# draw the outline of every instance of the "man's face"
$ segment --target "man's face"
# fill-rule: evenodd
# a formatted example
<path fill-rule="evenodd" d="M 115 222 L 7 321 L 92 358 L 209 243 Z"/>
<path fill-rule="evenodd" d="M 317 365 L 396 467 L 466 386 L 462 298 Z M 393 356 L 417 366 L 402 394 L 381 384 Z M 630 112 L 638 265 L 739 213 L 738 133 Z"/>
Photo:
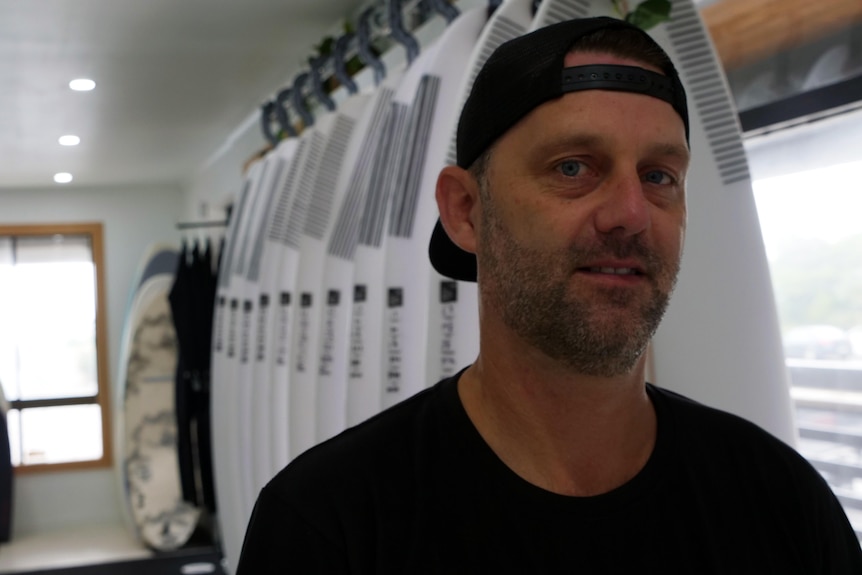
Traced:
<path fill-rule="evenodd" d="M 538 107 L 501 137 L 493 147 L 479 204 L 478 245 L 479 283 L 484 314 L 493 313 L 526 343 L 581 373 L 606 377 L 629 372 L 636 365 L 664 313 L 678 273 L 684 235 L 686 212 L 684 182 L 689 159 L 683 121 L 668 103 L 652 97 L 633 93 L 591 90 L 569 94 Z M 601 54 L 569 54 L 565 66 L 602 63 L 632 65 L 639 63 Z"/>

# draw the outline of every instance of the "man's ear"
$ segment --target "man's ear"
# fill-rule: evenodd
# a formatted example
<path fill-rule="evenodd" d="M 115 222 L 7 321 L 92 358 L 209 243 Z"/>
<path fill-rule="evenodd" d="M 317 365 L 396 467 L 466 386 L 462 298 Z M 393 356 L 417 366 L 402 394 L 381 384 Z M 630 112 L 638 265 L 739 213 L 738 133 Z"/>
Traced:
<path fill-rule="evenodd" d="M 466 170 L 457 166 L 447 166 L 439 173 L 436 189 L 436 197 L 441 223 L 452 241 L 462 249 L 471 253 L 476 253 L 477 235 L 476 219 L 478 213 L 479 191 L 478 184 L 473 176 Z"/>

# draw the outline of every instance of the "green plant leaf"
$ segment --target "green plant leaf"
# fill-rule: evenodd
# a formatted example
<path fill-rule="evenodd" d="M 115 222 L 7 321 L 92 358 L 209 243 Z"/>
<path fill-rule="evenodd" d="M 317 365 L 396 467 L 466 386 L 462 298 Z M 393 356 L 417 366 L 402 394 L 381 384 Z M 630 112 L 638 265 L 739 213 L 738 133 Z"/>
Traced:
<path fill-rule="evenodd" d="M 625 20 L 633 25 L 645 30 L 647 30 L 657 25 L 670 19 L 671 5 L 670 0 L 645 0 L 626 16 Z"/>

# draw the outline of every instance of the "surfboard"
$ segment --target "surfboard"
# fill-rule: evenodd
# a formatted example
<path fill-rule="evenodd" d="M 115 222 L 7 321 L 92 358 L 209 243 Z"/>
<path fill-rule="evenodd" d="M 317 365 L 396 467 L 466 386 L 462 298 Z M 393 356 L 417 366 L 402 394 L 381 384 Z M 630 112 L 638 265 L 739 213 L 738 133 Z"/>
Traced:
<path fill-rule="evenodd" d="M 407 231 L 398 241 L 407 257 L 426 263 L 409 276 L 401 277 L 406 289 L 416 290 L 417 298 L 426 302 L 423 316 L 418 313 L 406 322 L 415 329 L 425 328 L 427 336 L 424 384 L 429 385 L 454 374 L 477 357 L 479 348 L 477 288 L 474 284 L 455 281 L 441 276 L 429 264 L 427 254 L 427 243 L 438 216 L 435 199 L 437 175 L 444 166 L 453 161 L 456 129 L 461 106 L 472 83 L 472 78 L 492 50 L 507 37 L 505 33 L 512 26 L 506 23 L 512 18 L 511 7 L 502 7 L 488 20 L 486 7 L 482 6 L 461 14 L 447 29 L 440 39 L 441 47 L 426 71 L 426 79 L 438 84 L 438 98 L 433 121 L 428 135 L 427 150 L 422 161 L 420 182 L 413 215 L 415 229 Z M 464 58 L 463 54 L 471 54 L 471 58 Z"/>
<path fill-rule="evenodd" d="M 8 405 L 1 385 L 0 388 L 0 543 L 8 543 L 11 537 L 13 489 L 13 469 L 11 455 L 11 448 L 7 422 Z"/>
<path fill-rule="evenodd" d="M 320 442 L 342 431 L 347 426 L 347 413 L 348 369 L 350 325 L 353 304 L 354 260 L 364 206 L 367 200 L 375 163 L 395 92 L 392 88 L 382 85 L 372 92 L 364 112 L 354 131 L 336 187 L 335 198 L 343 198 L 330 230 L 324 263 L 319 345 L 318 350 L 316 441 Z"/>
<path fill-rule="evenodd" d="M 239 305 L 235 292 L 237 286 L 232 286 L 233 272 L 240 247 L 243 228 L 248 225 L 248 214 L 261 174 L 261 161 L 250 166 L 238 196 L 229 224 L 219 272 L 216 306 L 214 312 L 211 378 L 212 438 L 217 508 L 217 517 L 222 549 L 228 561 L 238 559 L 245 526 L 242 522 L 239 494 L 241 484 L 237 465 L 238 439 L 236 431 L 235 403 L 232 395 L 233 373 L 236 348 L 237 313 Z"/>
<path fill-rule="evenodd" d="M 403 194 L 394 206 L 387 244 L 386 277 L 387 294 L 386 333 L 386 385 L 383 406 L 392 405 L 471 362 L 478 352 L 478 319 L 476 286 L 445 279 L 435 272 L 428 261 L 427 244 L 437 216 L 434 194 L 437 174 L 447 161 L 447 156 L 454 147 L 454 133 L 461 106 L 479 69 L 490 54 L 502 42 L 525 32 L 531 19 L 529 2 L 507 2 L 498 8 L 483 27 L 485 18 L 481 8 L 462 15 L 447 28 L 439 42 L 441 48 L 428 62 L 417 98 L 428 106 L 429 119 L 420 123 L 420 136 L 414 144 L 407 184 L 401 187 Z"/>
<path fill-rule="evenodd" d="M 125 384 L 127 377 L 127 359 L 131 353 L 132 331 L 131 315 L 140 288 L 147 279 L 160 273 L 170 273 L 171 266 L 175 265 L 178 255 L 173 246 L 165 243 L 158 243 L 150 246 L 142 256 L 136 268 L 126 302 L 119 352 L 119 366 L 117 376 L 112 386 L 113 421 L 112 429 L 114 456 L 114 474 L 117 490 L 122 502 L 121 515 L 128 532 L 137 540 L 143 542 L 132 514 L 124 463 L 126 454 L 126 449 Z"/>
<path fill-rule="evenodd" d="M 299 297 L 299 308 L 295 317 L 294 330 L 296 339 L 291 360 L 290 391 L 290 426 L 291 456 L 295 457 L 318 442 L 317 414 L 318 410 L 318 397 L 317 378 L 319 371 L 319 347 L 323 293 L 324 266 L 327 244 L 335 222 L 333 214 L 344 197 L 346 186 L 339 186 L 340 172 L 344 169 L 351 170 L 357 159 L 362 142 L 362 137 L 353 138 L 354 131 L 371 98 L 368 93 L 358 93 L 345 100 L 336 111 L 322 116 L 317 122 L 331 122 L 331 132 L 314 180 L 300 244 L 300 258 L 297 289 Z"/>
<path fill-rule="evenodd" d="M 178 349 L 168 299 L 176 268 L 176 252 L 161 250 L 149 257 L 128 314 L 123 348 L 122 391 L 121 443 L 123 452 L 121 462 L 125 493 L 137 536 L 147 545 L 158 550 L 173 550 L 185 544 L 195 529 L 200 511 L 183 500 L 179 474 L 174 384 Z"/>
<path fill-rule="evenodd" d="M 270 368 L 272 337 L 272 309 L 278 289 L 278 277 L 279 267 L 271 256 L 278 248 L 271 239 L 271 230 L 279 220 L 277 207 L 290 197 L 291 187 L 288 183 L 291 173 L 295 174 L 294 161 L 299 143 L 299 138 L 291 138 L 280 143 L 274 152 L 279 157 L 281 164 L 273 180 L 272 190 L 265 214 L 265 223 L 260 226 L 249 266 L 248 280 L 257 287 L 254 303 L 254 315 L 250 330 L 250 337 L 254 339 L 249 351 L 248 368 L 243 375 L 250 388 L 248 412 L 240 415 L 247 422 L 245 426 L 249 432 L 252 480 L 251 488 L 252 494 L 256 495 L 273 474 L 273 457 L 271 421 L 268 415 L 271 401 Z"/>
<path fill-rule="evenodd" d="M 244 246 L 241 253 L 243 257 L 238 261 L 239 273 L 238 293 L 241 304 L 241 315 L 238 352 L 236 358 L 233 389 L 237 408 L 234 415 L 237 419 L 238 447 L 238 459 L 235 464 L 240 470 L 243 515 L 249 518 L 260 487 L 258 478 L 259 470 L 254 457 L 258 451 L 253 439 L 255 397 L 259 387 L 254 379 L 256 362 L 254 348 L 259 345 L 258 336 L 261 260 L 266 232 L 272 215 L 278 183 L 290 160 L 285 154 L 293 149 L 290 142 L 285 142 L 266 155 L 257 200 L 251 213 Z"/>
<path fill-rule="evenodd" d="M 689 99 L 692 162 L 687 180 L 688 220 L 686 244 L 678 285 L 666 315 L 653 341 L 652 368 L 656 383 L 751 420 L 792 445 L 796 437 L 776 307 L 737 116 L 725 76 L 695 4 L 690 0 L 673 0 L 670 20 L 648 31 L 668 53 L 677 66 Z M 533 27 L 546 25 L 568 18 L 604 15 L 617 16 L 608 0 L 558 0 L 541 4 Z"/>
<path fill-rule="evenodd" d="M 405 67 L 389 72 L 378 90 L 391 91 L 389 108 L 374 160 L 368 194 L 361 217 L 358 241 L 354 255 L 352 297 L 349 340 L 347 394 L 347 425 L 354 425 L 379 412 L 382 404 L 383 386 L 382 356 L 383 342 L 384 288 L 382 280 L 385 268 L 385 228 L 390 210 L 390 199 L 395 187 L 393 166 L 396 162 L 398 151 L 402 149 L 409 104 L 395 98 L 405 77 Z M 406 82 L 415 84 L 420 73 L 417 69 Z"/>
<path fill-rule="evenodd" d="M 438 85 L 424 74 L 441 44 L 436 41 L 426 48 L 410 66 L 395 96 L 395 101 L 408 106 L 402 130 L 401 141 L 396 147 L 394 160 L 389 168 L 396 171 L 391 176 L 392 190 L 386 233 L 383 276 L 377 278 L 377 282 L 383 281 L 382 359 L 383 386 L 381 404 L 384 409 L 404 399 L 424 387 L 424 344 L 426 335 L 422 329 L 414 329 L 410 323 L 411 313 L 422 306 L 423 300 L 415 300 L 412 291 L 405 300 L 404 286 L 400 279 L 405 273 L 409 274 L 417 262 L 406 259 L 398 241 L 400 232 L 412 224 L 410 212 L 417 192 L 418 182 L 416 175 L 421 166 L 436 102 Z"/>

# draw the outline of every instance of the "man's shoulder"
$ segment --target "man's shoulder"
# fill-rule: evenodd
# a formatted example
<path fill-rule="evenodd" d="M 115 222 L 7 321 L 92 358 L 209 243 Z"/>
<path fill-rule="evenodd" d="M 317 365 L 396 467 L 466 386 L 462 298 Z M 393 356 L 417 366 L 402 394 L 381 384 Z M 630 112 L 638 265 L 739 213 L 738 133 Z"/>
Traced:
<path fill-rule="evenodd" d="M 809 463 L 793 447 L 758 425 L 736 414 L 703 404 L 670 390 L 654 387 L 654 395 L 662 404 L 674 436 L 673 440 L 678 450 L 684 453 L 687 461 L 702 463 L 707 460 L 715 465 L 742 471 L 741 467 L 746 466 L 748 472 L 758 471 L 772 475 L 797 474 L 797 479 L 821 483 L 822 479 Z"/>
<path fill-rule="evenodd" d="M 434 437 L 433 428 L 439 421 L 444 402 L 442 396 L 446 391 L 445 386 L 450 380 L 446 380 L 426 389 L 323 442 L 300 454 L 272 479 L 267 489 L 283 493 L 341 492 L 351 486 L 362 487 L 409 473 L 410 458 L 417 452 L 421 453 L 423 445 Z"/>

